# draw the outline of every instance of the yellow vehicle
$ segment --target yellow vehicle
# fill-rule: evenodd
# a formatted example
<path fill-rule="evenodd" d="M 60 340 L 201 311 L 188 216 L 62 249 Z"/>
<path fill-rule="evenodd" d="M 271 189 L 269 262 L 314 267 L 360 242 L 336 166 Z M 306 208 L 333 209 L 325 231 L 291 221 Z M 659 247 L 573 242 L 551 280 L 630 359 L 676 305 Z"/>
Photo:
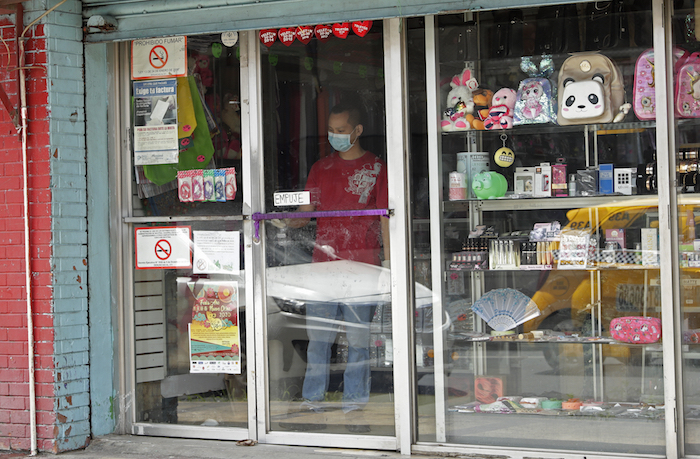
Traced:
<path fill-rule="evenodd" d="M 596 243 L 595 254 L 584 269 L 557 269 L 557 263 L 532 298 L 541 311 L 541 315 L 524 324 L 524 331 L 541 330 L 551 330 L 585 336 L 610 336 L 609 325 L 613 318 L 625 316 L 641 316 L 660 317 L 659 276 L 658 265 L 641 264 L 640 253 L 632 249 L 623 249 L 615 260 L 606 260 L 600 255 L 601 250 Z M 567 212 L 568 221 L 562 228 L 562 234 L 571 231 L 583 231 L 600 241 L 609 229 L 624 229 L 628 237 L 627 248 L 638 242 L 641 228 L 658 228 L 657 198 L 653 197 L 635 199 L 626 199 L 613 204 L 574 209 Z M 544 353 L 549 365 L 555 368 L 563 364 L 580 364 L 582 357 L 582 347 L 575 345 L 546 346 Z M 683 200 L 679 209 L 680 218 L 679 226 L 682 230 L 681 241 L 691 243 L 695 239 L 694 212 L 697 208 L 695 202 L 700 203 L 700 198 L 690 197 Z M 639 357 L 630 346 L 603 345 L 603 357 L 609 356 L 624 359 Z M 687 289 L 695 289 L 700 280 L 697 269 L 684 268 L 682 285 Z M 696 302 L 700 299 L 697 295 L 685 294 L 684 302 Z M 656 260 L 657 254 L 646 254 Z M 684 248 L 692 251 L 692 246 Z"/>

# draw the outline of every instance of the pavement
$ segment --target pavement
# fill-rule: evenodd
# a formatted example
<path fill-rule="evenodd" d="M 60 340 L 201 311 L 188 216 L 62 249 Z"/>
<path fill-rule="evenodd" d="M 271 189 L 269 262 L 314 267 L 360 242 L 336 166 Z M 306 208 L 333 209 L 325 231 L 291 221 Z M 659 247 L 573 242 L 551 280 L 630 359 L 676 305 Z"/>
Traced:
<path fill-rule="evenodd" d="M 0 459 L 21 458 L 90 459 L 135 459 L 139 458 L 160 459 L 232 459 L 269 459 L 277 457 L 287 459 L 366 459 L 370 457 L 393 459 L 405 457 L 396 452 L 359 450 L 332 448 L 304 447 L 257 444 L 250 446 L 240 446 L 234 441 L 201 440 L 122 435 L 109 435 L 93 439 L 86 449 L 58 454 L 40 453 L 36 456 L 14 453 L 6 454 L 0 451 Z"/>

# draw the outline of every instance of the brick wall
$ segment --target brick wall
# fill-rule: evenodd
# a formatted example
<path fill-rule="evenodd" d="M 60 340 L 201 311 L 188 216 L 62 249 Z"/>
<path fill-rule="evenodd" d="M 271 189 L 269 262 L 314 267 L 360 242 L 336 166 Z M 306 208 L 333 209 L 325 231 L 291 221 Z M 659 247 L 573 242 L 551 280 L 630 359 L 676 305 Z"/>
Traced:
<path fill-rule="evenodd" d="M 90 435 L 89 412 L 87 305 L 87 241 L 82 31 L 80 2 L 69 0 L 28 30 L 26 37 L 26 65 L 34 68 L 27 69 L 30 239 L 34 320 L 38 439 L 38 449 L 57 452 L 74 449 L 85 445 Z M 22 163 L 20 139 L 6 111 L 0 108 L 0 318 L 0 450 L 25 450 L 30 449 L 28 365 L 22 191 Z M 0 16 L 0 34 L 5 44 L 0 43 L 0 83 L 16 106 L 18 102 L 14 68 L 17 64 L 15 52 L 15 15 Z M 25 1 L 25 24 L 29 23 L 57 1 Z"/>

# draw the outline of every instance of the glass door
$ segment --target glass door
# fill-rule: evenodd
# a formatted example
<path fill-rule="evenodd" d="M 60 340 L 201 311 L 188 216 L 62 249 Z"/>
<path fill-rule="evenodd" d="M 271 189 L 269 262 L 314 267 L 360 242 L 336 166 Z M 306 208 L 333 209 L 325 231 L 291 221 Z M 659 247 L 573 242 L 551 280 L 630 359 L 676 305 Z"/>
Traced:
<path fill-rule="evenodd" d="M 204 430 L 190 429 L 179 435 L 248 438 L 248 406 L 245 284 L 244 277 L 242 194 L 239 190 L 246 180 L 241 176 L 240 51 L 236 32 L 187 37 L 187 77 L 140 80 L 130 80 L 128 88 L 133 151 L 121 161 L 128 178 L 126 232 L 131 242 L 131 266 L 126 277 L 132 281 L 126 290 L 132 295 L 133 361 L 135 379 L 134 420 L 146 426 L 142 432 L 172 432 L 172 428 L 161 429 L 159 425 L 201 426 Z M 146 43 L 155 55 L 165 49 L 162 45 Z M 240 428 L 233 434 L 221 428 Z"/>
<path fill-rule="evenodd" d="M 265 249 L 266 293 L 265 303 L 269 382 L 269 429 L 274 432 L 306 432 L 328 434 L 394 436 L 392 313 L 388 224 L 384 59 L 382 22 L 365 21 L 334 32 L 330 26 L 303 26 L 278 31 L 280 39 L 266 42 L 262 34 L 260 47 L 262 79 L 262 129 L 264 160 L 264 214 L 258 216 Z M 292 31 L 291 42 L 285 31 Z"/>

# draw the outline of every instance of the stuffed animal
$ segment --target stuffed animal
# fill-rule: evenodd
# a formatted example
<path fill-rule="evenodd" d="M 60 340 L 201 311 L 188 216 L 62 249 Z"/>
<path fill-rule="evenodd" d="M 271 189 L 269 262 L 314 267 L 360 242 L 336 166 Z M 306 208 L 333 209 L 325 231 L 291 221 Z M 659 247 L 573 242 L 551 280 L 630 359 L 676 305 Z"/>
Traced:
<path fill-rule="evenodd" d="M 502 88 L 495 93 L 492 99 L 492 105 L 489 111 L 489 116 L 484 122 L 485 128 L 489 130 L 504 129 L 510 129 L 513 125 L 513 112 L 516 100 L 516 93 L 513 89 L 507 88 Z"/>
<path fill-rule="evenodd" d="M 203 54 L 197 54 L 195 58 L 195 67 L 192 73 L 199 74 L 202 84 L 205 88 L 209 88 L 213 86 L 213 73 L 210 67 L 210 56 Z"/>
<path fill-rule="evenodd" d="M 474 109 L 474 113 L 466 116 L 472 128 L 476 130 L 485 130 L 484 121 L 489 115 L 489 110 L 491 106 L 491 102 L 493 97 L 493 91 L 485 89 L 478 89 L 473 93 Z"/>
<path fill-rule="evenodd" d="M 471 125 L 466 116 L 470 114 L 474 111 L 474 105 L 472 93 L 479 85 L 469 69 L 464 69 L 461 74 L 454 76 L 450 83 L 451 89 L 447 97 L 447 108 L 444 113 L 441 123 L 442 130 L 446 132 L 453 131 L 467 130 L 471 129 Z"/>
<path fill-rule="evenodd" d="M 507 180 L 502 174 L 492 171 L 485 171 L 474 175 L 472 182 L 472 189 L 477 198 L 482 199 L 492 199 L 505 196 L 507 189 Z"/>

